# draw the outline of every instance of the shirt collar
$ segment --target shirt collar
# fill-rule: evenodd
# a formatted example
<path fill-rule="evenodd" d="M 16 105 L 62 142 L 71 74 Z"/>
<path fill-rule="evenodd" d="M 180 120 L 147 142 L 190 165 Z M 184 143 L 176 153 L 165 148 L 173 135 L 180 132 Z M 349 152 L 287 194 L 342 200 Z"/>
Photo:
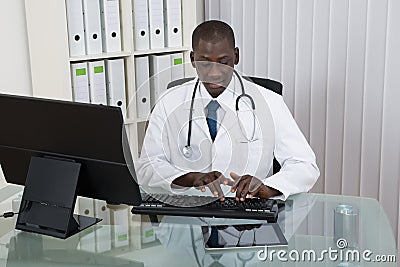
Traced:
<path fill-rule="evenodd" d="M 220 105 L 224 110 L 228 107 L 233 107 L 234 102 L 238 93 L 239 88 L 240 89 L 237 85 L 238 82 L 236 82 L 237 79 L 234 74 L 229 84 L 225 90 L 216 98 L 214 98 L 209 94 L 207 90 L 201 82 L 200 83 L 200 96 L 203 102 L 204 108 L 206 108 L 208 104 L 211 100 L 217 100 Z"/>

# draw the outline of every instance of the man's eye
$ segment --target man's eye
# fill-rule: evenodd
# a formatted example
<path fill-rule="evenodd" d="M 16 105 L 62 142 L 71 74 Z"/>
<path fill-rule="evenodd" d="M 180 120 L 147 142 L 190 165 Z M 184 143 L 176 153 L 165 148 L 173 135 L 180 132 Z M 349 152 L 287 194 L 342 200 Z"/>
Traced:
<path fill-rule="evenodd" d="M 228 61 L 223 61 L 219 62 L 220 64 L 227 65 L 228 63 Z"/>
<path fill-rule="evenodd" d="M 203 67 L 208 67 L 212 64 L 209 62 L 200 62 L 200 65 Z"/>

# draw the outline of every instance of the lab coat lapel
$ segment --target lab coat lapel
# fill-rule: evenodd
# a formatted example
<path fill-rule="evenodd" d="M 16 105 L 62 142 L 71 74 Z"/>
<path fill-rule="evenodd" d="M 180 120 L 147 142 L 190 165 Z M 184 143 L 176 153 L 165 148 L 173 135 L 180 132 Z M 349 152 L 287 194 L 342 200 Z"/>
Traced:
<path fill-rule="evenodd" d="M 202 99 L 199 96 L 198 90 L 197 90 L 195 99 L 194 100 L 193 110 L 192 123 L 192 134 L 198 135 L 200 131 L 201 132 L 210 140 L 211 140 L 205 115 L 204 110 Z M 188 90 L 186 96 L 185 100 L 183 104 L 184 106 L 183 110 L 188 113 L 184 115 L 187 116 L 187 120 L 189 120 L 190 109 L 192 98 L 193 90 L 194 84 L 193 87 Z"/>
<path fill-rule="evenodd" d="M 237 126 L 237 121 L 235 109 L 235 104 L 238 90 L 240 90 L 240 85 L 238 89 L 236 80 L 238 80 L 234 74 L 230 83 L 223 93 L 218 97 L 218 101 L 221 106 L 224 110 L 225 114 L 221 122 L 221 126 L 218 131 L 216 139 L 225 137 L 223 136 L 231 131 L 233 127 Z"/>
<path fill-rule="evenodd" d="M 231 131 L 232 128 L 237 125 L 238 122 L 237 119 L 235 111 L 230 107 L 226 107 L 226 105 L 224 108 L 226 112 L 225 111 L 225 115 L 221 123 L 221 127 L 220 127 L 216 137 L 216 139 L 221 138 L 226 134 Z"/>
<path fill-rule="evenodd" d="M 204 111 L 203 105 L 201 99 L 196 99 L 195 101 L 193 113 L 193 122 L 192 120 L 193 125 L 195 125 L 198 127 L 193 127 L 193 131 L 195 131 L 199 128 L 201 132 L 211 140 L 211 137 L 208 129 L 209 129 L 206 121 L 206 117 Z"/>

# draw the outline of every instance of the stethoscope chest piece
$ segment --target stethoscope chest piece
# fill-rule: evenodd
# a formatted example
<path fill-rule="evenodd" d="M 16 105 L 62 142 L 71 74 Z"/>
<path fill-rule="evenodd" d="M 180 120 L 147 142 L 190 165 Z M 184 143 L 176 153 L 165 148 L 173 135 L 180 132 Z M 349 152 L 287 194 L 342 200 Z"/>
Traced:
<path fill-rule="evenodd" d="M 182 150 L 184 157 L 189 158 L 191 158 L 193 154 L 193 151 L 191 146 L 185 145 L 187 146 L 184 146 Z"/>

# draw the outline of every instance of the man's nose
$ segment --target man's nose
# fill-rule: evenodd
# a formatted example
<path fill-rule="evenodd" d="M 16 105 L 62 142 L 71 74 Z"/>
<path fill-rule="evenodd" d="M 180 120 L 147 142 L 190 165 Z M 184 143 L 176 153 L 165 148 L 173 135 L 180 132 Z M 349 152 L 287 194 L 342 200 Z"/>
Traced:
<path fill-rule="evenodd" d="M 223 72 L 222 67 L 219 65 L 222 65 L 218 63 L 214 63 L 212 64 L 211 65 L 211 66 L 209 70 L 208 75 L 211 78 L 218 78 L 222 76 Z"/>

